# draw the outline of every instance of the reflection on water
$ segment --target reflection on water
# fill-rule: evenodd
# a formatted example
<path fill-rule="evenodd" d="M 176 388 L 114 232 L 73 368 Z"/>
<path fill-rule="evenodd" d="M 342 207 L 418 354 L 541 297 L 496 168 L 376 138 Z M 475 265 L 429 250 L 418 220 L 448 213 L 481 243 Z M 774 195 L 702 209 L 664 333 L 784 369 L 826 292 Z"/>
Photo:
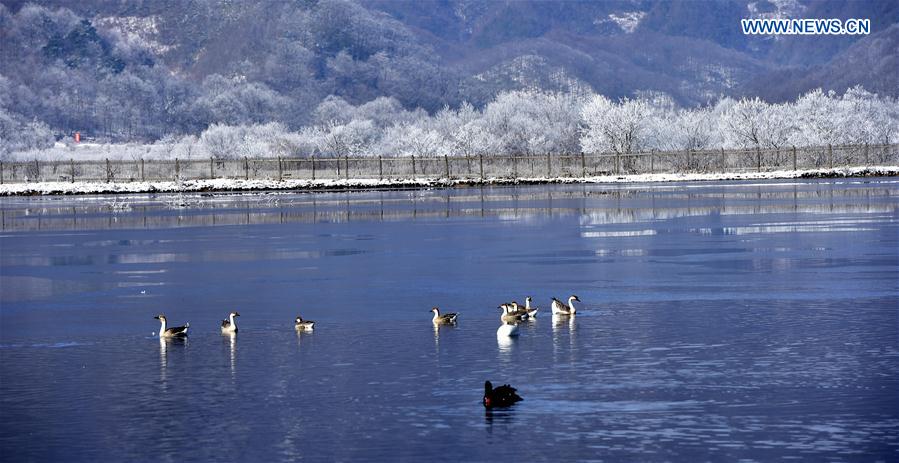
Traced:
<path fill-rule="evenodd" d="M 169 386 L 168 377 L 169 351 L 173 349 L 186 349 L 188 341 L 188 338 L 175 337 L 173 338 L 159 337 L 159 355 L 160 377 L 160 383 L 164 391 L 167 391 Z"/>
<path fill-rule="evenodd" d="M 717 183 L 695 183 L 684 186 L 658 185 L 645 186 L 637 185 L 544 186 L 519 188 L 497 187 L 358 193 L 343 192 L 314 194 L 281 192 L 267 194 L 229 193 L 194 193 L 198 200 L 190 209 L 173 212 L 162 195 L 141 194 L 115 197 L 133 207 L 114 216 L 108 213 L 108 197 L 48 198 L 46 207 L 34 208 L 30 198 L 4 198 L 0 214 L 0 231 L 114 229 L 265 224 L 366 221 L 395 221 L 458 217 L 497 217 L 505 221 L 525 222 L 555 214 L 576 215 L 587 229 L 592 225 L 645 223 L 658 220 L 715 215 L 745 215 L 789 213 L 818 214 L 893 213 L 893 207 L 878 202 L 877 198 L 890 193 L 896 182 L 885 180 L 873 186 L 867 181 L 844 179 L 829 181 L 794 183 L 784 182 L 732 184 L 725 189 Z M 585 231 L 585 237 L 634 236 L 654 233 L 652 229 Z M 117 245 L 141 244 L 124 240 Z M 104 245 L 104 240 L 89 245 Z"/>
<path fill-rule="evenodd" d="M 222 336 L 227 342 L 229 348 L 230 370 L 232 379 L 233 381 L 235 377 L 236 367 L 236 353 L 237 333 L 233 332 L 228 333 L 222 333 Z"/>
<path fill-rule="evenodd" d="M 232 460 L 548 461 L 619 460 L 664 461 L 897 460 L 899 443 L 899 335 L 899 182 L 871 180 L 636 186 L 558 186 L 354 193 L 197 196 L 194 206 L 173 212 L 152 195 L 123 196 L 132 206 L 112 219 L 101 198 L 0 198 L 4 233 L 0 234 L 0 452 L 22 461 L 146 460 L 146 455 L 187 461 Z M 543 306 L 536 319 L 520 323 L 518 338 L 497 338 L 496 302 L 511 294 L 529 294 Z M 524 401 L 509 409 L 486 412 L 480 402 L 485 380 L 516 386 Z M 191 340 L 146 338 L 161 311 L 192 322 Z M 458 326 L 433 326 L 427 306 L 472 307 Z M 549 296 L 575 293 L 585 302 L 575 317 L 550 315 Z M 223 307 L 241 307 L 240 340 L 219 330 Z M 313 332 L 293 329 L 297 308 L 324 327 Z"/>
<path fill-rule="evenodd" d="M 518 336 L 509 336 L 499 334 L 498 333 L 496 337 L 499 355 L 500 362 L 509 362 L 511 359 L 511 353 L 513 349 L 518 338 Z"/>
<path fill-rule="evenodd" d="M 558 355 L 564 352 L 571 352 L 576 349 L 576 325 L 577 315 L 570 315 L 552 314 L 552 334 L 554 354 Z M 563 343 L 567 343 L 566 347 Z"/>

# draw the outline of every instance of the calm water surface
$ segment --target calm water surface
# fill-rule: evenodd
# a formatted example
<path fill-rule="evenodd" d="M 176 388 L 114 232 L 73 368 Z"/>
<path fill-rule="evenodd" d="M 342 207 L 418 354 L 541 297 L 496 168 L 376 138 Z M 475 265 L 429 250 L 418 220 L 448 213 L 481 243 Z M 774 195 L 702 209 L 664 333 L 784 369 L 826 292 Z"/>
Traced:
<path fill-rule="evenodd" d="M 541 186 L 510 188 L 302 194 L 5 198 L 0 205 L 0 460 L 240 460 L 333 460 L 492 461 L 500 460 L 697 461 L 898 461 L 899 452 L 899 183 L 895 179 L 635 186 Z M 531 295 L 540 310 L 537 320 L 522 326 L 520 339 L 497 342 L 499 303 Z M 484 379 L 516 385 L 525 401 L 508 410 L 486 413 L 479 403 Z M 191 322 L 190 340 L 163 342 L 153 336 L 160 311 L 177 324 Z M 585 302 L 575 319 L 552 319 L 548 300 L 575 293 Z M 458 326 L 433 329 L 428 310 L 435 305 L 460 313 Z M 217 326 L 230 310 L 240 310 L 238 336 L 221 336 Z M 318 321 L 315 332 L 296 334 L 291 323 L 296 314 Z"/>

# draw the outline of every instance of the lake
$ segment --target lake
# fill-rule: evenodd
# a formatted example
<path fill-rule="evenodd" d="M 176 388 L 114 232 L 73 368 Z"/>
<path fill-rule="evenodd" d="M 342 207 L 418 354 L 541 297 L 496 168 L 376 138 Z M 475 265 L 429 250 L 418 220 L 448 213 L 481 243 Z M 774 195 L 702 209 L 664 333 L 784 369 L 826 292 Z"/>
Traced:
<path fill-rule="evenodd" d="M 895 178 L 635 185 L 579 185 L 350 192 L 1 198 L 0 205 L 0 457 L 3 461 L 62 460 L 406 461 L 619 460 L 656 461 L 897 461 L 899 451 L 899 181 Z M 498 339 L 499 304 L 531 295 L 540 311 L 516 339 Z M 487 413 L 480 402 L 486 380 L 514 385 L 525 401 Z M 175 324 L 191 323 L 187 341 L 158 340 L 159 312 Z M 574 318 L 551 317 L 548 301 L 576 294 L 583 302 Z M 458 325 L 433 328 L 430 308 L 460 313 Z M 222 336 L 218 326 L 231 310 L 240 311 L 238 335 Z M 298 333 L 292 328 L 295 315 L 317 321 L 314 332 Z"/>

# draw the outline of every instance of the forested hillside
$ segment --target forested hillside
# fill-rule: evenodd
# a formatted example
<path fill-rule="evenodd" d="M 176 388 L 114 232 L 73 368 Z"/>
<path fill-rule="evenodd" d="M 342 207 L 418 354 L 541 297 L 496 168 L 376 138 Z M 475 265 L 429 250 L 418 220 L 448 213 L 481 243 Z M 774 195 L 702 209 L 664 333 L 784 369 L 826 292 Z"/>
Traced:
<path fill-rule="evenodd" d="M 747 2 L 742 0 L 706 2 L 639 0 L 591 2 L 430 0 L 330 0 L 239 2 L 220 0 L 163 1 L 51 0 L 36 4 L 12 0 L 0 6 L 0 154 L 47 146 L 76 131 L 96 140 L 153 142 L 161 139 L 200 134 L 212 127 L 278 124 L 279 130 L 325 129 L 348 122 L 326 117 L 334 106 L 384 108 L 406 120 L 436 115 L 439 110 L 486 112 L 486 105 L 513 91 L 558 92 L 581 102 L 596 93 L 611 99 L 662 99 L 685 109 L 716 104 L 723 98 L 759 97 L 772 103 L 789 102 L 816 88 L 838 92 L 859 85 L 885 99 L 899 94 L 896 69 L 899 5 L 892 1 L 848 2 L 783 0 Z M 858 17 L 872 19 L 871 36 L 819 37 L 746 37 L 739 30 L 740 17 Z M 395 124 L 394 115 L 367 119 L 383 130 Z"/>

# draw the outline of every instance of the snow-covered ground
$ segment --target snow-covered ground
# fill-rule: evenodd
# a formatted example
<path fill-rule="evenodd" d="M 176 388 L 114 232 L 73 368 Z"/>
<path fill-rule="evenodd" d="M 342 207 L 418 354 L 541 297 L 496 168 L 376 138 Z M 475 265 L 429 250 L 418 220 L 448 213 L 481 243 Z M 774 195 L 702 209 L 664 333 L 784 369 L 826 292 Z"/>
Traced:
<path fill-rule="evenodd" d="M 396 179 L 303 180 L 289 179 L 281 181 L 271 180 L 217 179 L 158 182 L 101 183 L 89 182 L 49 182 L 0 184 L 0 196 L 25 195 L 87 194 L 166 192 L 281 190 L 346 189 L 436 187 L 479 184 L 492 185 L 527 184 L 624 183 L 678 182 L 701 181 L 784 179 L 801 178 L 899 176 L 899 166 L 870 166 L 827 169 L 756 172 L 655 174 L 597 176 L 582 178 L 563 177 L 559 178 L 536 177 L 515 179 L 507 178 L 488 178 L 482 182 L 477 179 L 459 179 L 447 180 L 438 178 Z"/>

